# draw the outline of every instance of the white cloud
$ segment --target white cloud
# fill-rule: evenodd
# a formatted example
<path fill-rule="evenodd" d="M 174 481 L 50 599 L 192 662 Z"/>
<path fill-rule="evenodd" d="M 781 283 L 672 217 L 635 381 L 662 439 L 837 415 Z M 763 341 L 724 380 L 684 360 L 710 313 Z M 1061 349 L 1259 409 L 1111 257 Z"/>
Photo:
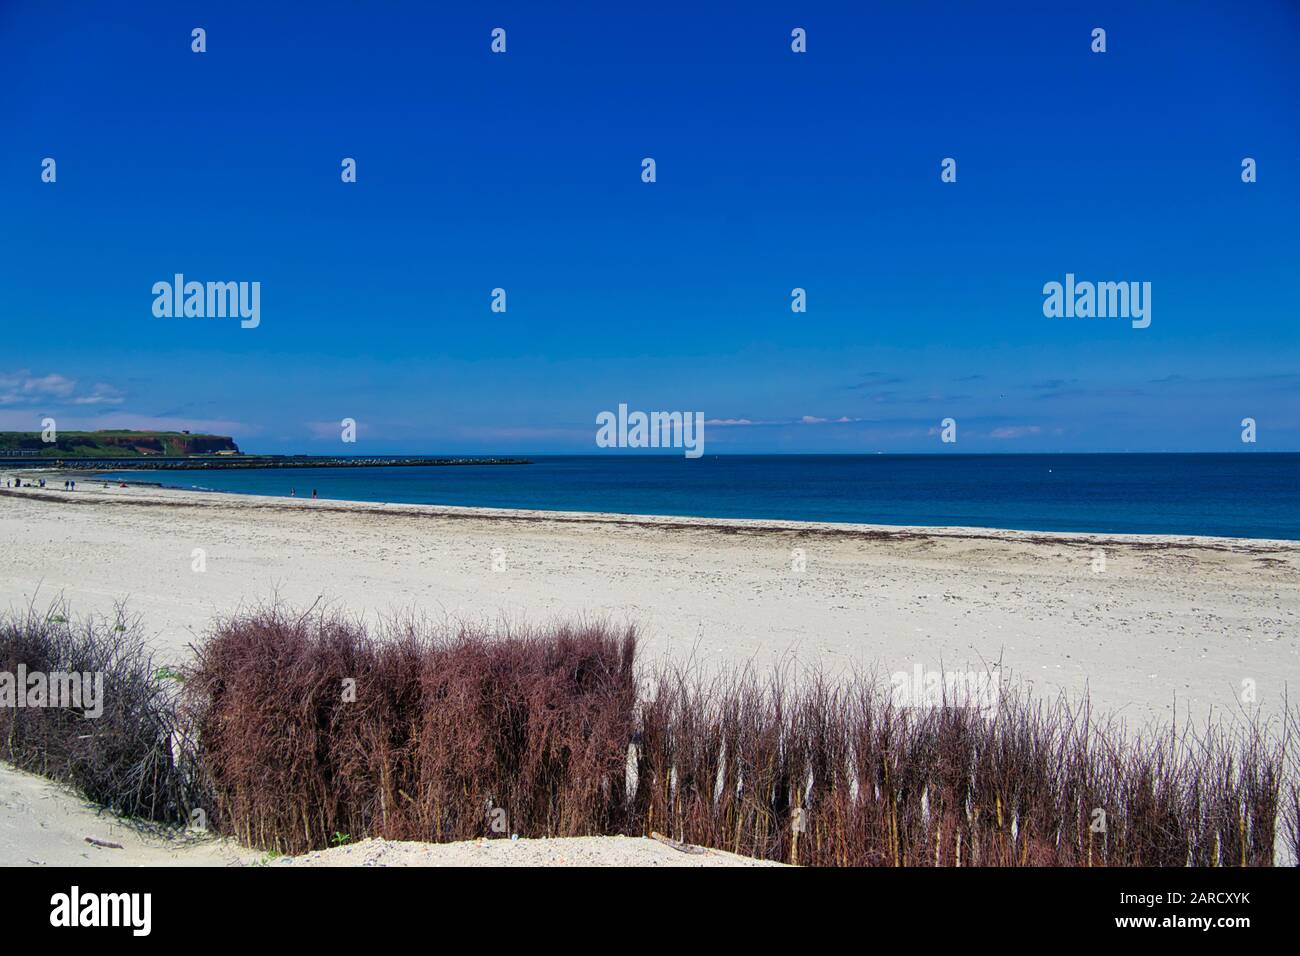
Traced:
<path fill-rule="evenodd" d="M 809 415 L 805 415 L 795 420 L 753 420 L 745 418 L 711 419 L 705 419 L 705 425 L 722 426 L 769 426 L 812 425 L 855 423 L 867 421 L 865 419 L 842 416 L 835 418 L 829 418 Z"/>
<path fill-rule="evenodd" d="M 1040 434 L 1042 430 L 1040 426 L 1008 426 L 993 429 L 990 433 L 990 437 L 994 439 L 1005 440 L 1016 439 Z"/>
<path fill-rule="evenodd" d="M 79 405 L 119 405 L 124 401 L 124 397 L 115 387 L 102 383 L 96 383 L 88 395 L 79 396 L 72 399 L 72 404 Z"/>
<path fill-rule="evenodd" d="M 77 380 L 55 373 L 37 376 L 25 369 L 9 373 L 0 373 L 0 407 L 41 407 L 50 408 L 62 405 L 116 405 L 124 401 L 121 393 L 113 387 L 104 383 L 97 383 L 87 391 L 79 391 Z"/>

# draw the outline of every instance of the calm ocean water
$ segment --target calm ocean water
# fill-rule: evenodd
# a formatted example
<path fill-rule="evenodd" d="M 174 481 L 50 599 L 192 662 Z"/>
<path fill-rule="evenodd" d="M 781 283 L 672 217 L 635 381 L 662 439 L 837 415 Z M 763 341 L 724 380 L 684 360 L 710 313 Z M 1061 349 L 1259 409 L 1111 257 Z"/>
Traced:
<path fill-rule="evenodd" d="M 314 487 L 324 499 L 712 517 L 783 519 L 911 525 L 958 525 L 1029 530 L 1193 534 L 1300 539 L 1300 454 L 1231 453 L 1223 454 L 707 456 L 693 461 L 677 455 L 532 456 L 534 464 L 437 467 L 266 469 L 192 472 L 133 471 L 128 478 L 180 487 L 265 495 L 309 495 Z"/>

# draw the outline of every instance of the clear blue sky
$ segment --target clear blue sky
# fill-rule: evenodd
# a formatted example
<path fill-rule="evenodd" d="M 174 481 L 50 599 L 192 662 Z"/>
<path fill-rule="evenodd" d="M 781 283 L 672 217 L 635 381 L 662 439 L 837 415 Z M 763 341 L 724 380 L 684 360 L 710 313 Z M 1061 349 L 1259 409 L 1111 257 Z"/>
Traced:
<path fill-rule="evenodd" d="M 0 17 L 0 428 L 35 429 L 48 413 L 64 427 L 181 427 L 231 432 L 247 451 L 594 452 L 595 414 L 626 401 L 633 409 L 703 411 L 707 425 L 707 451 L 909 451 L 1300 450 L 1300 2 L 620 4 L 616 5 L 174 2 L 117 4 L 2 0 Z M 1151 281 L 1153 324 L 1043 317 L 1041 286 L 1070 272 L 1082 279 Z M 191 279 L 260 281 L 262 323 L 153 317 L 151 286 L 179 271 Z M 336 422 L 347 415 L 361 422 L 358 445 L 341 446 Z M 935 429 L 947 415 L 959 421 L 959 446 L 941 446 Z M 1258 419 L 1259 444 L 1242 446 L 1239 421 Z M 507 29 L 507 54 L 489 52 L 491 28 Z M 791 28 L 807 28 L 808 53 L 790 52 Z M 357 158 L 358 183 L 340 182 L 341 158 Z M 790 312 L 793 287 L 808 289 L 808 313 Z M 507 289 L 508 313 L 490 312 L 490 290 Z M 208 52 L 191 53 L 191 28 L 206 28 Z M 958 160 L 958 182 L 940 182 L 942 158 Z M 1240 182 L 1245 156 L 1258 160 L 1258 183 Z M 1090 52 L 1092 28 L 1107 29 L 1107 53 Z M 40 182 L 42 158 L 57 159 L 57 183 Z M 640 182 L 645 156 L 657 159 L 658 182 Z"/>

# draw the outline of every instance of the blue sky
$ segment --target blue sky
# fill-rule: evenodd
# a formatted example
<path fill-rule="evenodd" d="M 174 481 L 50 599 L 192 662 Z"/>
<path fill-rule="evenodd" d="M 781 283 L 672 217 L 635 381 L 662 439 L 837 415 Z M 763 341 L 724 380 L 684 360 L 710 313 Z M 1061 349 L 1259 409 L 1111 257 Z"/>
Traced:
<path fill-rule="evenodd" d="M 585 5 L 337 3 L 71 3 L 4 0 L 0 15 L 0 429 L 35 429 L 50 414 L 64 427 L 179 427 L 232 433 L 246 451 L 593 453 L 597 412 L 618 407 L 704 412 L 709 452 L 1300 450 L 1300 3 L 1014 3 Z M 250 330 L 229 319 L 155 318 L 151 286 L 179 272 L 197 280 L 261 282 L 261 326 Z M 1152 322 L 1044 318 L 1042 285 L 1070 272 L 1082 279 L 1152 282 Z M 358 420 L 360 442 L 341 446 L 338 421 Z M 940 445 L 941 418 L 958 420 L 958 445 Z M 1244 416 L 1258 420 L 1258 445 L 1239 442 Z M 807 29 L 808 53 L 790 51 L 791 28 Z M 341 158 L 357 159 L 358 182 L 340 182 Z M 507 53 L 489 52 L 492 28 L 507 29 Z M 207 29 L 207 53 L 191 53 L 191 28 Z M 1258 183 L 1241 183 L 1241 160 L 1257 159 Z M 490 312 L 492 288 L 507 289 L 508 312 Z M 808 312 L 790 312 L 792 288 L 807 289 Z M 1092 28 L 1107 29 L 1107 53 L 1090 52 Z M 957 183 L 940 182 L 942 158 L 957 159 Z M 641 158 L 657 160 L 657 183 L 641 182 Z M 42 158 L 56 158 L 57 183 L 41 183 Z"/>

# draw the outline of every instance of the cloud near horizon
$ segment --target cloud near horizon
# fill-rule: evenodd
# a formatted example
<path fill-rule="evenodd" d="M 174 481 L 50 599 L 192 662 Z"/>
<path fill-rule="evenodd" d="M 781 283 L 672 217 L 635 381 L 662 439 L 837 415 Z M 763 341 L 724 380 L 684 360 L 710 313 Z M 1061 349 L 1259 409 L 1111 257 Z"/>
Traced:
<path fill-rule="evenodd" d="M 796 425 L 848 424 L 868 422 L 867 419 L 840 416 L 836 418 L 831 418 L 809 415 L 805 415 L 796 419 L 774 420 L 756 420 L 745 418 L 711 419 L 705 419 L 704 425 L 735 427 L 742 426 L 778 427 Z"/>
<path fill-rule="evenodd" d="M 1026 426 L 1008 426 L 995 428 L 989 433 L 989 437 L 998 440 L 1012 440 L 1020 438 L 1040 435 L 1043 430 L 1041 426 L 1033 425 Z"/>
<path fill-rule="evenodd" d="M 78 390 L 78 380 L 56 373 L 35 375 L 25 368 L 9 373 L 0 373 L 0 407 L 29 407 L 50 410 L 63 406 L 108 405 L 120 405 L 126 399 L 117 388 L 99 381 L 86 390 Z"/>

